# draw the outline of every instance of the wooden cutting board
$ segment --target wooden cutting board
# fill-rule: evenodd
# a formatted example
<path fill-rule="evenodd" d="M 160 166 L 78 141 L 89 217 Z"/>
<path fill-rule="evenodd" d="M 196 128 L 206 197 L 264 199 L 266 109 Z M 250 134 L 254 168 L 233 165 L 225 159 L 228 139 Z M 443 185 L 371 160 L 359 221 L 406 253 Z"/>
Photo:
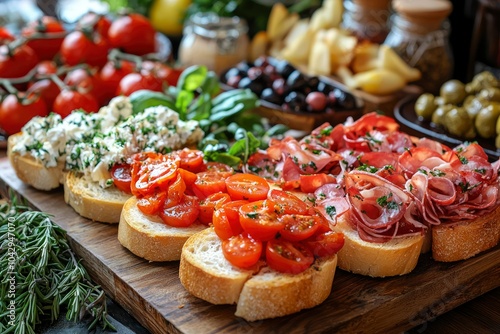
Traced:
<path fill-rule="evenodd" d="M 269 333 L 273 332 L 296 333 L 334 332 L 339 333 L 368 332 L 399 333 L 425 322 L 500 285 L 500 245 L 469 260 L 452 263 L 436 263 L 427 255 L 423 255 L 414 271 L 407 276 L 380 279 L 364 277 L 337 270 L 331 294 L 325 302 L 317 307 L 284 317 L 262 321 L 248 322 L 234 316 L 235 306 L 229 305 L 215 306 L 194 297 L 185 291 L 178 278 L 178 262 L 166 263 L 149 263 L 135 256 L 122 247 L 116 238 L 117 226 L 93 222 L 81 217 L 64 203 L 62 190 L 42 192 L 25 185 L 17 178 L 8 160 L 3 157 L 0 161 L 0 193 L 6 196 L 13 193 L 28 201 L 35 208 L 52 214 L 54 222 L 66 230 L 73 250 L 83 259 L 84 264 L 95 281 L 101 284 L 110 297 L 120 304 L 140 322 L 153 333 Z"/>

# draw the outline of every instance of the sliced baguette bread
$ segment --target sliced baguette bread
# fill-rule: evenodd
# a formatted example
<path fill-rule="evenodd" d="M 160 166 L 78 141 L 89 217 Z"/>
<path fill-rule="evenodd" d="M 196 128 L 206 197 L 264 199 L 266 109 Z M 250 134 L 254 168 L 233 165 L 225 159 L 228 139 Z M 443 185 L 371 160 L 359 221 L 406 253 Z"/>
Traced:
<path fill-rule="evenodd" d="M 222 252 L 220 240 L 212 228 L 208 228 L 189 238 L 184 245 L 182 250 L 179 273 L 181 283 L 192 295 L 214 304 L 237 304 L 235 315 L 243 318 L 248 321 L 252 321 L 283 316 L 316 306 L 323 302 L 330 294 L 337 264 L 337 256 L 335 255 L 317 261 L 308 270 L 296 275 L 279 273 L 266 266 L 256 273 L 250 270 L 245 270 L 234 267 L 226 260 Z"/>
<path fill-rule="evenodd" d="M 333 230 L 344 234 L 345 240 L 344 245 L 338 253 L 338 267 L 344 270 L 358 274 L 376 277 L 382 277 L 402 275 L 406 274 L 412 271 L 417 264 L 424 240 L 424 236 L 419 235 L 402 238 L 396 238 L 384 243 L 374 243 L 365 241 L 360 238 L 358 232 L 353 228 L 349 222 L 349 213 L 346 213 L 339 217 L 336 225 L 332 227 Z"/>
<path fill-rule="evenodd" d="M 195 233 L 207 228 L 207 226 L 202 224 L 196 223 L 188 227 L 177 228 L 165 224 L 159 216 L 145 215 L 137 208 L 137 199 L 133 196 L 126 201 L 120 216 L 118 231 L 118 240 L 122 245 L 136 255 L 150 261 L 175 261 L 180 259 L 182 247 L 186 240 Z"/>
<path fill-rule="evenodd" d="M 81 176 L 74 172 L 69 172 L 65 174 L 64 183 L 64 196 L 65 202 L 71 206 L 77 213 L 84 217 L 95 221 L 107 223 L 119 223 L 121 212 L 124 204 L 132 195 L 123 192 L 113 186 L 106 188 L 99 187 L 99 184 Z"/>
<path fill-rule="evenodd" d="M 25 155 L 23 156 L 16 152 L 13 152 L 12 148 L 17 140 L 22 134 L 18 133 L 13 135 L 9 136 L 8 141 L 7 155 L 16 174 L 20 180 L 36 189 L 47 191 L 58 188 L 63 182 L 64 177 L 63 173 L 64 163 L 60 161 L 57 166 L 51 167 L 46 167 L 30 155 Z"/>
<path fill-rule="evenodd" d="M 491 248 L 498 244 L 500 240 L 500 205 L 495 210 L 485 215 L 473 220 L 465 220 L 462 222 L 454 224 L 443 224 L 432 227 L 432 255 L 435 261 L 449 262 L 467 259 L 476 255 L 481 252 Z"/>

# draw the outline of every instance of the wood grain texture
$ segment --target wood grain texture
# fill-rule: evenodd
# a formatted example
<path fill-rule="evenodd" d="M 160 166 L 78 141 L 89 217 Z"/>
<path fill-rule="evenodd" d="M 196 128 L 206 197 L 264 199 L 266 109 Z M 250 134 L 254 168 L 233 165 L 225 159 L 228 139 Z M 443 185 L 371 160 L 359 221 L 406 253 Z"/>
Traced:
<path fill-rule="evenodd" d="M 153 333 L 210 333 L 259 332 L 273 333 L 334 332 L 338 333 L 369 332 L 399 333 L 423 324 L 448 311 L 472 299 L 500 286 L 500 245 L 469 260 L 452 263 L 438 263 L 430 259 L 430 255 L 423 255 L 414 271 L 407 276 L 388 278 L 369 278 L 337 270 L 331 294 L 325 302 L 317 307 L 284 317 L 249 323 L 234 316 L 235 306 L 229 305 L 215 306 L 189 295 L 181 285 L 178 276 L 178 262 L 166 263 L 149 263 L 133 255 L 120 245 L 116 237 L 117 226 L 92 222 L 79 216 L 64 203 L 62 191 L 42 192 L 25 185 L 17 178 L 7 159 L 1 158 L 0 163 L 0 192 L 7 196 L 10 189 L 32 204 L 35 208 L 53 214 L 53 221 L 66 230 L 72 246 L 76 253 L 84 259 L 84 263 L 90 274 L 117 303 L 121 305 Z"/>

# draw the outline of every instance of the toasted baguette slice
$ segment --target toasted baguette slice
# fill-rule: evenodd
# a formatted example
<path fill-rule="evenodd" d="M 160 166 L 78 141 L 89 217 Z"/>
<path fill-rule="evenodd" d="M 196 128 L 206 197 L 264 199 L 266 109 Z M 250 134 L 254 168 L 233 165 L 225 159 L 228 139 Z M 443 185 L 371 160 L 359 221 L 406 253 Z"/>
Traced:
<path fill-rule="evenodd" d="M 473 220 L 468 220 L 455 224 L 443 224 L 432 227 L 432 255 L 435 261 L 449 262 L 467 259 L 476 255 L 498 244 L 500 240 L 500 206 L 490 213 Z"/>
<path fill-rule="evenodd" d="M 339 217 L 336 225 L 331 228 L 335 231 L 344 233 L 345 241 L 344 245 L 338 254 L 338 267 L 344 270 L 363 275 L 374 277 L 381 277 L 403 275 L 412 271 L 417 264 L 424 240 L 424 236 L 420 235 L 394 239 L 384 243 L 374 243 L 365 241 L 360 238 L 357 231 L 353 228 L 349 222 L 349 212 Z"/>
<path fill-rule="evenodd" d="M 119 223 L 121 212 L 124 204 L 132 195 L 123 192 L 113 186 L 106 188 L 99 187 L 99 184 L 81 176 L 73 171 L 65 174 L 64 183 L 64 196 L 65 202 L 69 204 L 77 213 L 84 217 L 95 221 L 107 223 Z"/>
<path fill-rule="evenodd" d="M 206 228 L 206 225 L 197 223 L 187 227 L 178 228 L 167 225 L 163 222 L 159 216 L 145 215 L 138 209 L 136 197 L 132 197 L 125 202 L 121 215 L 118 230 L 118 240 L 122 245 L 136 255 L 150 261 L 175 261 L 180 259 L 182 247 L 186 240 L 192 235 Z"/>
<path fill-rule="evenodd" d="M 250 321 L 279 317 L 297 312 L 303 309 L 310 308 L 320 304 L 329 296 L 336 268 L 337 259 L 336 255 L 320 260 L 304 272 L 296 275 L 279 273 L 266 266 L 256 273 L 250 270 L 245 270 L 234 267 L 224 258 L 221 247 L 221 241 L 212 228 L 207 229 L 194 235 L 187 240 L 182 250 L 179 273 L 181 283 L 192 295 L 214 304 L 237 304 L 235 315 Z"/>
<path fill-rule="evenodd" d="M 7 154 L 14 170 L 20 180 L 36 189 L 46 191 L 59 188 L 63 181 L 63 173 L 64 163 L 60 161 L 57 166 L 51 167 L 46 167 L 30 155 L 25 155 L 23 156 L 16 152 L 13 152 L 12 149 L 17 139 L 23 134 L 18 133 L 13 135 L 9 136 Z"/>

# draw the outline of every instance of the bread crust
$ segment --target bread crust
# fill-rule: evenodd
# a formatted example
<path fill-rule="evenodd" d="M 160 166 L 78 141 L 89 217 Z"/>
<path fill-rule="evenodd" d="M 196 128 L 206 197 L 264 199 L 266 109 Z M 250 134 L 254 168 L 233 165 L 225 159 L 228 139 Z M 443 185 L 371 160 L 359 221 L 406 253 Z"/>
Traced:
<path fill-rule="evenodd" d="M 253 321 L 278 317 L 294 313 L 306 308 L 310 308 L 322 303 L 330 294 L 335 273 L 337 259 L 336 255 L 317 261 L 309 269 L 297 275 L 279 273 L 266 266 L 255 274 L 250 270 L 245 270 L 234 267 L 224 258 L 221 248 L 221 242 L 211 227 L 192 236 L 185 244 L 182 252 L 179 273 L 180 280 L 184 287 L 192 294 L 200 298 L 215 304 L 237 304 L 235 315 L 243 318 L 248 321 Z"/>
<path fill-rule="evenodd" d="M 464 260 L 474 256 L 497 245 L 500 240 L 500 206 L 490 213 L 473 220 L 465 220 L 455 224 L 443 224 L 432 227 L 432 255 L 434 260 L 442 262 L 450 262 Z"/>
<path fill-rule="evenodd" d="M 18 138 L 23 134 L 18 133 L 13 135 L 9 136 L 8 141 L 7 154 L 14 170 L 17 176 L 20 180 L 36 189 L 47 191 L 59 188 L 63 182 L 64 174 L 63 175 L 64 163 L 60 161 L 57 166 L 51 167 L 46 167 L 30 155 L 23 156 L 16 152 L 13 152 L 13 147 Z"/>
<path fill-rule="evenodd" d="M 80 176 L 74 172 L 67 172 L 64 178 L 64 196 L 65 202 L 71 206 L 77 213 L 84 217 L 95 221 L 107 223 L 119 223 L 121 213 L 124 203 L 132 196 L 119 190 L 113 186 L 103 189 L 96 183 Z"/>
<path fill-rule="evenodd" d="M 118 239 L 120 243 L 134 254 L 149 261 L 175 261 L 180 259 L 183 245 L 190 236 L 206 228 L 206 226 L 201 224 L 194 224 L 189 227 L 178 228 L 169 226 L 164 223 L 159 216 L 152 216 L 143 214 L 137 207 L 137 200 L 133 195 L 125 203 L 121 212 L 118 229 Z"/>
<path fill-rule="evenodd" d="M 414 269 L 418 262 L 425 236 L 419 235 L 402 238 L 396 238 L 384 243 L 378 243 L 366 242 L 360 238 L 357 231 L 353 229 L 349 221 L 349 213 L 346 213 L 337 219 L 337 224 L 331 228 L 335 231 L 344 233 L 344 245 L 338 253 L 338 267 L 344 270 L 358 274 L 374 277 L 382 277 L 402 275 L 409 273 Z"/>

